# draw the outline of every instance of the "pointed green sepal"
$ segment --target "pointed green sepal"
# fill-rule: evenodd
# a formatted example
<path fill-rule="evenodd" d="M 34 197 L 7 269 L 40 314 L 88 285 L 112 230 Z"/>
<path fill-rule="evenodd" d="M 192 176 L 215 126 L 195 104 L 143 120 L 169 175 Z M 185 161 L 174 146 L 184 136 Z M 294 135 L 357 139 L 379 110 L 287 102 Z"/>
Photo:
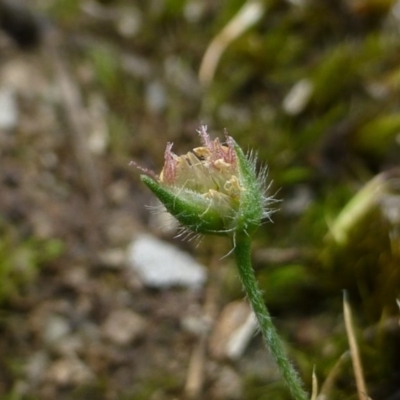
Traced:
<path fill-rule="evenodd" d="M 245 155 L 237 143 L 232 138 L 233 145 L 237 160 L 238 175 L 239 183 L 242 188 L 239 207 L 236 222 L 236 231 L 239 233 L 244 233 L 247 235 L 251 235 L 260 226 L 265 214 L 264 209 L 264 190 L 257 176 L 255 166 L 255 162 Z"/>
<path fill-rule="evenodd" d="M 145 175 L 141 175 L 142 182 L 149 188 L 165 207 L 168 212 L 177 219 L 182 226 L 196 233 L 203 234 L 212 234 L 223 235 L 227 234 L 225 223 L 220 213 L 212 206 L 212 202 L 203 195 L 187 189 L 169 187 L 164 185 Z"/>

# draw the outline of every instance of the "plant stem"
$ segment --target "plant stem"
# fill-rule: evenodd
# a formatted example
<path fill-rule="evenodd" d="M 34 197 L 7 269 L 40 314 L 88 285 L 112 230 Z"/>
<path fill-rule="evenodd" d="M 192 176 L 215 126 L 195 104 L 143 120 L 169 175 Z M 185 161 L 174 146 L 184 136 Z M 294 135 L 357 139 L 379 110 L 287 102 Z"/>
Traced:
<path fill-rule="evenodd" d="M 239 274 L 247 296 L 258 321 L 260 329 L 266 344 L 270 352 L 274 358 L 283 377 L 292 395 L 293 399 L 298 400 L 309 400 L 308 394 L 304 391 L 302 382 L 297 372 L 293 367 L 286 355 L 282 341 L 273 325 L 271 317 L 264 302 L 261 291 L 259 290 L 256 278 L 252 268 L 251 259 L 251 239 L 244 235 L 236 239 L 236 243 L 234 251 Z"/>

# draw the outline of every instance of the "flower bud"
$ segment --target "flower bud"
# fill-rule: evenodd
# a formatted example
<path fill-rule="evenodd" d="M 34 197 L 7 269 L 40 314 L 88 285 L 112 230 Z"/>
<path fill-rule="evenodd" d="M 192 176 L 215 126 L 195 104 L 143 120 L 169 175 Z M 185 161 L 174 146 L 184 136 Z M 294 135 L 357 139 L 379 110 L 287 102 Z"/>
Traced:
<path fill-rule="evenodd" d="M 222 145 L 218 138 L 212 141 L 207 132 L 206 127 L 202 126 L 199 132 L 202 146 L 195 148 L 190 152 L 181 156 L 175 155 L 172 151 L 172 144 L 168 143 L 165 152 L 165 164 L 159 176 L 153 175 L 142 175 L 141 179 L 158 198 L 165 207 L 180 223 L 184 227 L 196 233 L 205 234 L 231 235 L 244 234 L 249 235 L 253 233 L 261 223 L 264 218 L 269 217 L 271 211 L 265 207 L 274 200 L 265 196 L 265 170 L 257 177 L 254 157 L 246 157 L 233 138 L 226 134 L 226 142 Z"/>

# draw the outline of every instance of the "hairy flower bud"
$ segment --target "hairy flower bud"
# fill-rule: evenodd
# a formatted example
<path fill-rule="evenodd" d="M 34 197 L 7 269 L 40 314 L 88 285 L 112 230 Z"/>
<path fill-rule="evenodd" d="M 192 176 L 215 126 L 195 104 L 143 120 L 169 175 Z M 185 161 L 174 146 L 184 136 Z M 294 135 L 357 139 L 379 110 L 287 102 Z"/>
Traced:
<path fill-rule="evenodd" d="M 241 149 L 232 138 L 226 134 L 226 142 L 222 145 L 218 139 L 211 140 L 204 125 L 199 132 L 202 144 L 185 155 L 177 156 L 172 151 L 172 144 L 168 143 L 165 152 L 165 164 L 159 176 L 153 176 L 142 175 L 141 179 L 158 198 L 172 215 L 186 228 L 196 233 L 205 234 L 231 235 L 234 237 L 239 234 L 251 235 L 261 223 L 264 218 L 269 217 L 271 211 L 265 207 L 274 200 L 265 196 L 265 170 L 257 177 L 254 157 L 246 157 Z"/>

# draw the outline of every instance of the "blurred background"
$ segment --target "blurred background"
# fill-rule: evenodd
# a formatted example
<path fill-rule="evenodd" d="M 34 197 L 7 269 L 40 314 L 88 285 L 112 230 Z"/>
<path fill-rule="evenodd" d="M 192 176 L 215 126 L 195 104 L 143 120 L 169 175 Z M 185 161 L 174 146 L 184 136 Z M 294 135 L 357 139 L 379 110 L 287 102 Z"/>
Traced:
<path fill-rule="evenodd" d="M 232 257 L 226 256 L 232 246 L 226 238 L 204 238 L 201 242 L 173 239 L 180 231 L 162 212 L 150 212 L 144 205 L 157 207 L 154 197 L 139 181 L 140 171 L 128 164 L 132 161 L 160 173 L 166 142 L 174 142 L 174 151 L 180 155 L 199 145 L 197 130 L 204 123 L 213 137 L 223 137 L 224 127 L 245 150 L 256 149 L 260 166 L 268 165 L 269 193 L 279 200 L 272 220 L 261 227 L 254 242 L 254 267 L 268 306 L 289 353 L 310 391 L 313 367 L 325 399 L 358 399 L 343 316 L 343 289 L 347 290 L 369 396 L 373 399 L 400 400 L 400 2 L 393 0 L 240 0 L 222 1 L 198 0 L 0 0 L 0 10 L 0 397 L 7 400 L 95 399 L 153 400 L 188 399 L 290 399 L 262 342 L 242 293 Z"/>

